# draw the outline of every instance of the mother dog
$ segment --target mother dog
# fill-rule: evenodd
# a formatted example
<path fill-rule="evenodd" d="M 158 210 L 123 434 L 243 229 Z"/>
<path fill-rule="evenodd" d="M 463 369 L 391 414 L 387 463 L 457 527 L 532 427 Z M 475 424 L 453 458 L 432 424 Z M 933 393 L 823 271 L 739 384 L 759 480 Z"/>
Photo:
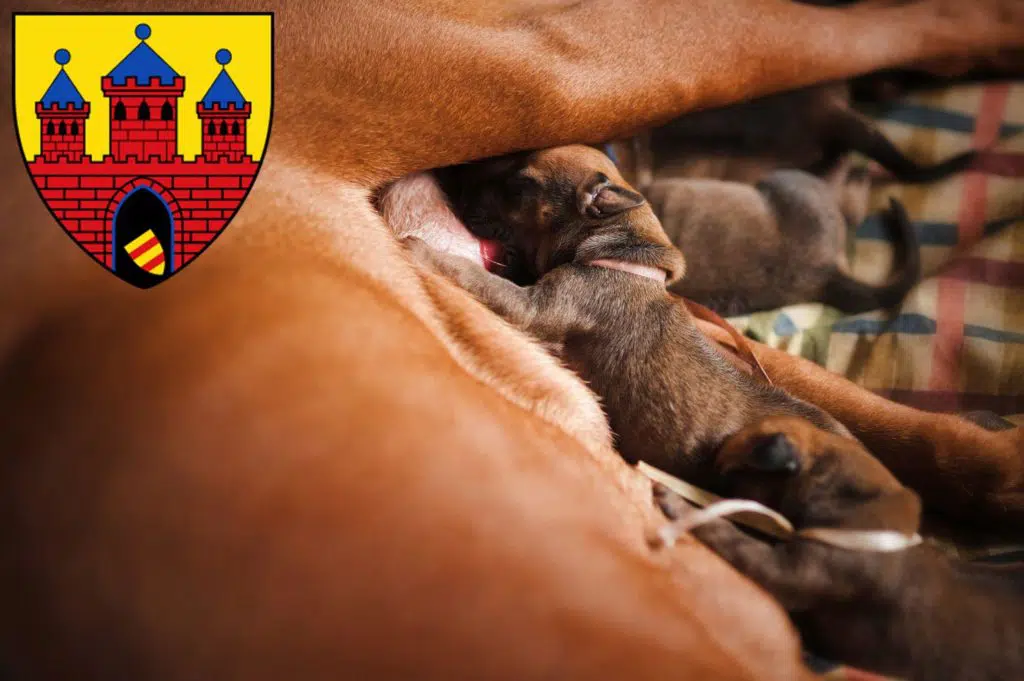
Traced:
<path fill-rule="evenodd" d="M 654 519 L 647 488 L 614 456 L 597 406 L 577 380 L 450 285 L 416 273 L 369 204 L 370 189 L 411 171 L 514 150 L 610 139 L 690 110 L 908 62 L 928 62 L 1024 45 L 1024 7 L 1010 0 L 875 2 L 835 11 L 776 0 L 616 0 L 483 2 L 405 1 L 277 3 L 276 120 L 265 167 L 235 225 L 186 273 L 151 291 L 132 290 L 90 262 L 63 236 L 32 191 L 17 150 L 8 102 L 0 107 L 0 406 L 0 664 L 13 679 L 407 679 L 801 678 L 796 642 L 782 612 L 705 550 L 691 544 L 654 554 L 643 540 Z M 41 10 L 269 9 L 265 3 L 54 2 L 22 8 Z M 0 92 L 11 92 L 10 42 L 2 43 Z M 114 376 L 145 368 L 147 382 L 127 385 Z M 10 7 L 4 7 L 0 28 L 10 34 Z"/>

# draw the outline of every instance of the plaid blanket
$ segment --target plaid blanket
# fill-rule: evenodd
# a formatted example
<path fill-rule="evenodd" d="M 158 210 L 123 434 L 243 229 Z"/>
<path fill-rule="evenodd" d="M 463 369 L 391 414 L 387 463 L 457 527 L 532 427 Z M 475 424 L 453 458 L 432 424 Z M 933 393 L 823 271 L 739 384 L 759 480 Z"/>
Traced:
<path fill-rule="evenodd" d="M 1024 84 L 998 83 L 958 87 L 911 96 L 894 108 L 878 113 L 884 131 L 915 159 L 934 162 L 970 148 L 986 149 L 970 171 L 930 185 L 898 185 L 879 180 L 872 191 L 873 216 L 858 227 L 850 255 L 854 275 L 868 281 L 884 281 L 890 270 L 893 250 L 878 214 L 892 195 L 903 202 L 915 223 L 922 247 L 923 279 L 898 309 L 845 317 L 819 304 L 793 306 L 730 320 L 751 337 L 815 361 L 873 391 L 909 405 L 936 411 L 990 410 L 1020 422 L 1024 416 Z"/>
<path fill-rule="evenodd" d="M 816 361 L 867 388 L 901 403 L 932 411 L 990 410 L 1024 426 L 1024 82 L 961 86 L 910 96 L 895 106 L 875 113 L 887 135 L 916 160 L 935 162 L 972 147 L 986 150 L 969 171 L 935 184 L 911 186 L 888 183 L 878 170 L 872 193 L 872 216 L 858 227 L 849 257 L 855 277 L 881 283 L 890 271 L 893 249 L 879 216 L 891 196 L 902 200 L 915 224 L 922 247 L 923 279 L 897 309 L 844 317 L 821 304 L 804 304 L 729 320 L 754 339 Z M 809 664 L 833 681 L 878 681 L 882 677 L 810 658 Z M 1022 557 L 1018 547 L 999 545 L 946 546 L 967 558 Z"/>

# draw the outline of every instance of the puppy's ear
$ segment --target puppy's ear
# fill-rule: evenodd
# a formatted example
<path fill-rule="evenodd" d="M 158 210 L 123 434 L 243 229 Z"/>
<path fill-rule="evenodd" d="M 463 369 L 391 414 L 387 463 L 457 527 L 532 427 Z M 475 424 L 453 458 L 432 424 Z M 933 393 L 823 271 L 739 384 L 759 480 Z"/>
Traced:
<path fill-rule="evenodd" d="M 607 176 L 602 173 L 597 172 L 577 188 L 578 209 L 581 215 L 598 219 L 611 217 L 641 205 L 645 202 L 644 197 L 636 192 L 611 182 Z"/>
<path fill-rule="evenodd" d="M 796 473 L 800 468 L 800 459 L 797 450 L 784 433 L 776 433 L 761 438 L 754 442 L 748 459 L 748 466 L 755 470 L 766 472 L 773 472 Z"/>

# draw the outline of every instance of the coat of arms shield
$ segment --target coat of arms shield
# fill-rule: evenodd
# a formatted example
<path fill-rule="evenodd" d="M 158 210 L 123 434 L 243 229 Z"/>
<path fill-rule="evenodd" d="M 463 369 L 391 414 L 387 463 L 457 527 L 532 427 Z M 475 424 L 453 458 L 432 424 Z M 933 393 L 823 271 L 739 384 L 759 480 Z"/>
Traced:
<path fill-rule="evenodd" d="M 95 260 L 127 283 L 146 289 L 162 282 L 197 258 L 225 228 L 242 205 L 258 173 L 269 135 L 273 89 L 272 14 L 18 14 L 14 16 L 14 92 L 15 120 L 26 167 L 43 201 L 70 237 Z"/>

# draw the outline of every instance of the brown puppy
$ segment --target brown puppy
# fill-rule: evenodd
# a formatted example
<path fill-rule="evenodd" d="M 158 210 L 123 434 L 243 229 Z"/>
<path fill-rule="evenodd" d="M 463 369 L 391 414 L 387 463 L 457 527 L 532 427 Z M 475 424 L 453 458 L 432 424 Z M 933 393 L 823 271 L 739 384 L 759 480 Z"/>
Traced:
<path fill-rule="evenodd" d="M 976 152 L 965 152 L 931 165 L 917 163 L 903 154 L 879 129 L 874 121 L 852 108 L 849 84 L 831 83 L 768 96 L 721 108 L 686 114 L 637 138 L 633 151 L 641 176 L 648 171 L 656 176 L 709 177 L 754 183 L 773 170 L 781 168 L 799 168 L 822 174 L 834 168 L 847 152 L 856 151 L 877 162 L 901 182 L 926 182 L 938 180 L 969 167 Z M 641 181 L 640 188 L 646 192 L 646 183 Z"/>
<path fill-rule="evenodd" d="M 491 206 L 501 213 L 490 218 L 511 226 L 512 246 L 539 278 L 534 286 L 522 287 L 490 273 L 462 257 L 439 253 L 416 240 L 412 249 L 511 323 L 553 347 L 566 364 L 578 372 L 603 401 L 620 451 L 628 461 L 643 460 L 682 476 L 707 480 L 706 459 L 731 432 L 768 414 L 799 414 L 835 431 L 846 432 L 830 416 L 736 370 L 712 349 L 696 328 L 692 315 L 664 286 L 683 276 L 684 259 L 668 240 L 648 203 L 624 183 L 613 164 L 603 153 L 586 146 L 564 146 L 500 161 L 501 172 L 492 173 L 489 183 L 480 188 L 482 206 Z"/>
<path fill-rule="evenodd" d="M 778 599 L 792 615 L 810 649 L 836 660 L 917 681 L 994 681 L 1024 676 L 1024 571 L 953 561 L 928 544 L 887 552 L 841 548 L 798 534 L 791 540 L 771 546 L 744 533 L 728 522 L 716 521 L 694 529 L 693 534 Z M 735 497 L 755 499 L 783 513 L 798 529 L 888 530 L 909 536 L 918 530 L 921 506 L 916 495 L 902 485 L 858 443 L 823 432 L 802 419 L 774 418 L 744 429 L 726 442 L 716 458 L 716 468 Z M 679 501 L 666 498 L 667 513 L 679 510 Z"/>
<path fill-rule="evenodd" d="M 646 193 L 670 240 L 686 255 L 689 265 L 687 276 L 671 286 L 670 290 L 730 316 L 802 302 L 821 301 L 850 315 L 897 304 L 920 278 L 920 254 L 916 233 L 901 204 L 893 199 L 888 218 L 898 235 L 897 269 L 886 284 L 872 285 L 853 278 L 847 271 L 845 247 L 848 228 L 861 222 L 868 186 L 863 176 L 848 181 L 845 168 L 830 183 L 800 170 L 775 170 L 755 185 L 715 180 L 666 179 L 655 181 Z M 841 204 L 840 199 L 854 189 L 861 189 L 862 199 Z"/>

